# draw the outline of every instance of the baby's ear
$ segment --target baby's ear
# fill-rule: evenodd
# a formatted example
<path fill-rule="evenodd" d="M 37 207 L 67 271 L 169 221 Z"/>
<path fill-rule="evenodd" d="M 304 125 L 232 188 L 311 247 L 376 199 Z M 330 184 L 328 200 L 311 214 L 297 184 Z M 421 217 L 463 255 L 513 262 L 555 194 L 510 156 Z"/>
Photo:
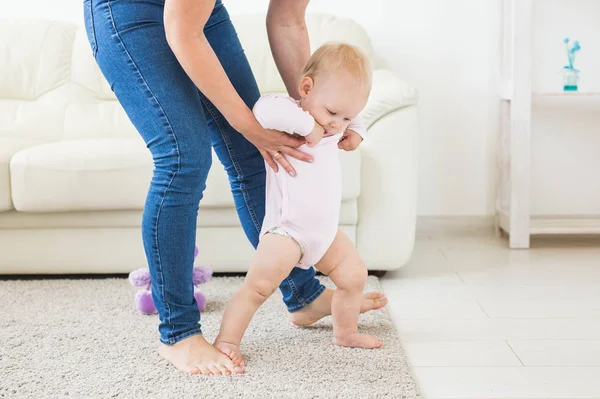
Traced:
<path fill-rule="evenodd" d="M 314 80 L 310 77 L 307 76 L 303 77 L 300 83 L 299 92 L 301 97 L 306 97 L 313 88 L 314 86 Z"/>

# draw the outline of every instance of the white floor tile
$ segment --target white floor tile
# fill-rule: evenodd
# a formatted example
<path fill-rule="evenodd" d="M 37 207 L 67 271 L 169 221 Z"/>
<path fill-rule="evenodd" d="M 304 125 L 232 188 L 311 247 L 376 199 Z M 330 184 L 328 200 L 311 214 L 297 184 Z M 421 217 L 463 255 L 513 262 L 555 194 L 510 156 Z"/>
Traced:
<path fill-rule="evenodd" d="M 436 244 L 440 248 L 444 250 L 473 250 L 477 251 L 486 250 L 490 251 L 495 250 L 506 251 L 508 242 L 505 238 L 498 238 L 490 232 L 490 234 L 468 235 L 431 235 L 429 241 Z"/>
<path fill-rule="evenodd" d="M 464 286 L 464 282 L 460 278 L 455 272 L 435 272 L 431 271 L 427 272 L 412 272 L 410 273 L 401 269 L 397 271 L 388 272 L 385 277 L 381 282 L 383 289 L 398 290 L 400 291 L 404 288 L 413 287 L 421 287 L 429 289 L 433 289 L 434 287 L 449 286 Z"/>
<path fill-rule="evenodd" d="M 422 394 L 426 399 L 457 398 L 482 399 L 491 398 L 495 399 L 524 398 L 596 399 L 600 398 L 600 385 L 598 381 L 600 374 L 600 368 L 589 367 L 585 368 L 571 367 L 556 368 L 546 367 L 478 367 L 474 368 L 446 367 L 414 367 L 414 374 Z"/>
<path fill-rule="evenodd" d="M 506 240 L 489 236 L 467 237 L 430 236 L 418 236 L 413 257 L 406 267 L 385 276 L 381 281 L 383 290 L 390 300 L 389 308 L 424 398 L 534 399 L 541 398 L 578 399 L 589 398 L 600 399 L 600 260 L 600 239 L 569 238 L 559 239 L 533 239 L 531 250 L 508 250 Z"/>
<path fill-rule="evenodd" d="M 442 319 L 453 318 L 451 319 L 462 318 L 489 318 L 475 300 L 467 301 L 453 301 L 449 302 L 431 301 L 408 301 L 397 299 L 393 291 L 388 293 L 384 290 L 390 302 L 390 310 L 395 318 L 400 319 L 430 318 Z"/>
<path fill-rule="evenodd" d="M 396 298 L 405 300 L 460 301 L 475 299 L 476 300 L 584 300 L 600 301 L 600 288 L 594 285 L 578 285 L 574 284 L 566 285 L 531 285 L 515 283 L 511 284 L 485 285 L 477 286 L 465 285 L 458 276 L 445 278 L 445 281 L 438 280 L 435 285 L 424 282 L 398 281 L 392 282 L 386 279 L 380 281 L 385 292 L 394 292 Z"/>
<path fill-rule="evenodd" d="M 600 318 L 600 300 L 507 300 L 479 300 L 479 303 L 487 315 L 491 318 Z"/>
<path fill-rule="evenodd" d="M 526 267 L 490 268 L 477 271 L 459 272 L 458 274 L 462 281 L 469 285 L 493 285 L 517 283 L 532 285 L 547 285 L 566 284 L 589 285 L 600 285 L 600 266 L 590 267 L 576 267 L 565 265 L 559 268 Z"/>
<path fill-rule="evenodd" d="M 514 265 L 527 265 L 535 262 L 536 258 L 530 253 L 522 251 L 509 251 L 506 249 L 485 249 L 442 249 L 442 253 L 449 263 L 451 263 L 456 270 L 462 270 L 477 269 L 489 267 L 504 267 Z"/>
<path fill-rule="evenodd" d="M 449 319 L 403 319 L 396 321 L 401 340 L 489 340 L 534 339 L 598 339 L 600 335 L 600 319 Z"/>
<path fill-rule="evenodd" d="M 462 367 L 475 366 L 488 367 L 495 366 L 504 367 L 511 366 L 516 367 L 523 366 L 506 342 L 502 340 L 494 340 L 492 341 L 403 341 L 402 345 L 406 352 L 409 361 L 412 366 L 443 366 Z"/>
<path fill-rule="evenodd" d="M 600 340 L 511 340 L 507 342 L 525 366 L 600 366 Z M 597 377 L 600 379 L 600 372 Z"/>

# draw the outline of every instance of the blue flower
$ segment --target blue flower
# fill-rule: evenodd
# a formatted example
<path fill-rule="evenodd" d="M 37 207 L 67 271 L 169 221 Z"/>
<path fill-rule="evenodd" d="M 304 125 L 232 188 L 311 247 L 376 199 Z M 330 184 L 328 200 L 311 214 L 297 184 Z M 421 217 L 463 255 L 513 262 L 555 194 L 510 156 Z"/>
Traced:
<path fill-rule="evenodd" d="M 563 41 L 566 45 L 569 41 L 569 38 L 564 38 Z"/>

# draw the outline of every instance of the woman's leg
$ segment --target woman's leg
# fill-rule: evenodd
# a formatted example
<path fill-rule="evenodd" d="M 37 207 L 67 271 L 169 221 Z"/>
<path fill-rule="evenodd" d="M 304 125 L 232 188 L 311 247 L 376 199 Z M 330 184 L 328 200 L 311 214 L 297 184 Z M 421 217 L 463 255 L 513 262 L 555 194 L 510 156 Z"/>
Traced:
<path fill-rule="evenodd" d="M 160 319 L 159 329 L 161 342 L 168 345 L 182 343 L 180 357 L 174 349 L 162 349 L 161 353 L 178 368 L 186 371 L 218 374 L 234 370 L 233 364 L 201 338 L 200 315 L 193 294 L 192 272 L 198 205 L 201 200 L 211 162 L 211 148 L 209 131 L 198 91 L 180 66 L 166 41 L 163 20 L 164 0 L 137 2 L 113 0 L 86 0 L 84 4 L 86 28 L 98 64 L 122 106 L 151 151 L 155 167 L 143 214 L 142 229 L 143 240 L 152 280 L 152 294 Z"/>
<path fill-rule="evenodd" d="M 201 96 L 206 107 L 206 117 L 211 133 L 212 144 L 228 175 L 237 211 L 246 235 L 256 249 L 260 232 L 265 211 L 265 168 L 264 161 L 258 150 L 238 132 L 232 128 L 222 115 L 202 94 Z M 218 3 L 205 28 L 205 34 L 235 88 L 248 107 L 252 108 L 260 96 L 258 88 L 248 62 L 225 7 Z M 289 311 L 293 312 L 311 304 L 325 289 L 315 277 L 315 269 L 294 268 L 287 278 L 285 278 L 279 287 Z"/>

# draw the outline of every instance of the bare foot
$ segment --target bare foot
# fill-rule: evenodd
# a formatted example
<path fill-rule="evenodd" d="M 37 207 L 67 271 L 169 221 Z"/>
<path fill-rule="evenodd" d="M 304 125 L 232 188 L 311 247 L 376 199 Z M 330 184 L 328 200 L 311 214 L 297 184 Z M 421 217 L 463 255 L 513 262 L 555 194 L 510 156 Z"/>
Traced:
<path fill-rule="evenodd" d="M 335 345 L 347 347 L 361 348 L 372 349 L 376 348 L 380 348 L 383 344 L 377 337 L 373 335 L 355 333 L 351 335 L 343 337 L 334 337 L 332 341 Z"/>
<path fill-rule="evenodd" d="M 240 374 L 244 372 L 243 368 L 235 365 L 230 359 L 207 342 L 202 335 L 197 334 L 171 345 L 160 344 L 159 351 L 160 356 L 167 360 L 180 371 L 191 374 L 216 375 L 221 375 Z"/>
<path fill-rule="evenodd" d="M 331 302 L 335 290 L 331 289 L 326 289 L 321 295 L 305 308 L 292 313 L 290 315 L 292 323 L 298 326 L 307 326 L 313 324 L 322 318 L 331 315 Z M 364 313 L 371 310 L 376 310 L 385 306 L 388 301 L 383 293 L 370 292 L 364 294 L 361 305 L 360 313 Z"/>
<path fill-rule="evenodd" d="M 217 349 L 231 359 L 233 363 L 237 366 L 243 367 L 246 365 L 243 359 L 243 357 L 238 345 L 222 341 L 219 341 L 218 336 L 213 345 Z"/>

